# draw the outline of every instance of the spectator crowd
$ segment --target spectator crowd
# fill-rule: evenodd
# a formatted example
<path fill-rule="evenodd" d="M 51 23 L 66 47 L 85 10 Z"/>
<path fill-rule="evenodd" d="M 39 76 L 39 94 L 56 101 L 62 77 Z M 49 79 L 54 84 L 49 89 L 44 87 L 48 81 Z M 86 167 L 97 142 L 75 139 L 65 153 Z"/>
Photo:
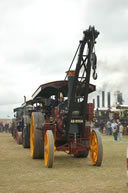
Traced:
<path fill-rule="evenodd" d="M 99 122 L 97 119 L 94 124 L 94 128 L 98 129 L 99 131 L 105 135 L 113 135 L 114 139 L 114 141 L 117 141 L 118 137 L 120 142 L 121 140 L 122 142 L 123 136 L 124 135 L 128 135 L 128 126 L 123 123 L 123 122 L 118 119 L 117 120 L 113 119 L 112 121 L 108 120 L 106 122 L 102 121 Z"/>
<path fill-rule="evenodd" d="M 9 132 L 10 134 L 11 130 L 11 125 L 8 123 L 6 123 L 0 122 L 0 132 L 7 132 L 5 133 Z"/>

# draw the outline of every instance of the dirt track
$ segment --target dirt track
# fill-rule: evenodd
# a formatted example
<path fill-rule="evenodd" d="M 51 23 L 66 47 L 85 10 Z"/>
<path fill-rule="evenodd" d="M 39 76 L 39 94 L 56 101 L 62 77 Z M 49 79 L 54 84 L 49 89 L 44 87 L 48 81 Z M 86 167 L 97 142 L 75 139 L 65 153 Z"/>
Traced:
<path fill-rule="evenodd" d="M 50 169 L 45 168 L 43 160 L 31 160 L 29 149 L 23 149 L 22 145 L 17 145 L 15 140 L 12 138 L 11 134 L 0 133 L 0 193 L 124 193 L 128 192 L 128 187 L 126 187 L 126 182 L 128 179 L 126 176 L 126 149 L 128 145 L 128 137 L 125 137 L 122 143 L 116 142 L 118 143 L 113 142 L 113 138 L 111 137 L 103 136 L 104 152 L 104 159 L 103 163 L 101 167 L 93 167 L 91 164 L 90 158 L 78 159 L 74 158 L 63 153 L 55 152 L 55 159 L 54 168 Z"/>

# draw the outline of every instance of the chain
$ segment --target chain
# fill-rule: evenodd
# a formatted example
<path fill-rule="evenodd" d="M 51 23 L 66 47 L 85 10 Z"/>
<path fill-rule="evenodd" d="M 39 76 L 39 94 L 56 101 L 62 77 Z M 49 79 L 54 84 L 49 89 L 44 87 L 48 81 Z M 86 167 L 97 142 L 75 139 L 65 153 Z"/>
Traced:
<path fill-rule="evenodd" d="M 91 55 L 91 60 L 90 58 L 91 62 L 91 63 L 93 71 L 93 75 L 92 76 L 94 80 L 96 80 L 98 76 L 96 72 L 97 56 L 96 58 L 95 49 L 95 44 L 94 31 L 94 27 L 92 33 L 92 37 L 93 49 Z"/>

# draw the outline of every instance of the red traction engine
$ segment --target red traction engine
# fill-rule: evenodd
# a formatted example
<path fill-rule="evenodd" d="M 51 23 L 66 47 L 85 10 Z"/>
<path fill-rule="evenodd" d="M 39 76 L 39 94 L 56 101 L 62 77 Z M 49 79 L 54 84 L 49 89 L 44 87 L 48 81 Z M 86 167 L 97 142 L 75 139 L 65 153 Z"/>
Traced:
<path fill-rule="evenodd" d="M 54 157 L 55 151 L 63 151 L 67 153 L 76 157 L 87 157 L 90 150 L 90 155 L 92 164 L 96 166 L 100 166 L 102 162 L 103 154 L 103 149 L 102 142 L 100 134 L 97 130 L 92 130 L 90 125 L 93 120 L 93 104 L 87 102 L 89 93 L 90 93 L 96 90 L 95 85 L 90 84 L 91 68 L 93 71 L 92 75 L 95 80 L 97 78 L 96 69 L 96 55 L 94 51 L 94 46 L 99 33 L 94 27 L 89 27 L 84 33 L 83 39 L 81 40 L 72 62 L 66 76 L 67 80 L 57 81 L 41 85 L 35 92 L 32 97 L 34 101 L 37 98 L 41 98 L 42 102 L 38 111 L 32 113 L 31 117 L 30 132 L 30 150 L 32 158 L 44 158 L 45 166 L 49 168 L 53 167 Z M 75 56 L 78 55 L 77 63 L 74 70 L 71 69 Z"/>

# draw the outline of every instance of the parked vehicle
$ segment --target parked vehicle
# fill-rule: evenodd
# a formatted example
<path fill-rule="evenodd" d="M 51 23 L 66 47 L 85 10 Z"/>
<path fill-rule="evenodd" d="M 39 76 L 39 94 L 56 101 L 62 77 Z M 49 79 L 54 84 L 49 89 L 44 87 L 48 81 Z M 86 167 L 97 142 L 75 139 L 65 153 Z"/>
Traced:
<path fill-rule="evenodd" d="M 96 130 L 91 130 L 90 124 L 93 119 L 93 104 L 88 104 L 88 95 L 96 89 L 95 85 L 90 84 L 91 68 L 93 71 L 93 78 L 96 79 L 97 78 L 96 67 L 97 58 L 96 57 L 94 46 L 99 33 L 94 27 L 89 27 L 89 30 L 84 31 L 84 35 L 82 40 L 79 45 L 77 51 L 70 67 L 67 73 L 66 79 L 64 80 L 47 83 L 42 85 L 34 92 L 33 96 L 33 100 L 39 99 L 38 97 L 42 98 L 42 102 L 39 103 L 39 109 L 31 113 L 30 130 L 30 151 L 32 159 L 39 158 L 44 158 L 45 166 L 49 168 L 53 167 L 54 157 L 55 151 L 63 151 L 67 153 L 76 157 L 87 157 L 90 150 L 91 161 L 94 166 L 100 166 L 102 162 L 103 154 L 103 147 L 101 138 L 100 133 Z M 76 62 L 75 70 L 71 69 L 73 65 L 72 65 L 76 55 L 78 55 L 77 64 Z"/>

